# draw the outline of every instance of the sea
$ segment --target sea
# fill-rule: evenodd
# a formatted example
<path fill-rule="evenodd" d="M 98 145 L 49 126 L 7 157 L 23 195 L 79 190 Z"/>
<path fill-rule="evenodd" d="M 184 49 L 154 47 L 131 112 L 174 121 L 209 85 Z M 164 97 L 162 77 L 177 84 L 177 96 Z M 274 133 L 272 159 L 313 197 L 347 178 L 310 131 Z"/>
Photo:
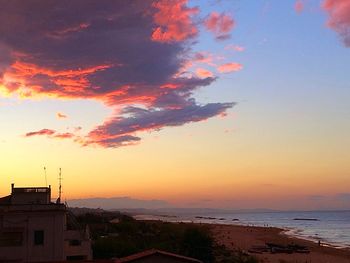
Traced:
<path fill-rule="evenodd" d="M 252 226 L 279 227 L 285 230 L 285 234 L 309 240 L 315 242 L 321 241 L 323 245 L 327 245 L 339 248 L 350 248 L 350 211 L 303 211 L 277 212 L 248 212 L 216 213 L 192 213 L 170 214 L 136 215 L 135 218 L 141 220 L 158 220 L 170 222 L 191 222 L 198 223 L 221 224 L 246 225 Z"/>

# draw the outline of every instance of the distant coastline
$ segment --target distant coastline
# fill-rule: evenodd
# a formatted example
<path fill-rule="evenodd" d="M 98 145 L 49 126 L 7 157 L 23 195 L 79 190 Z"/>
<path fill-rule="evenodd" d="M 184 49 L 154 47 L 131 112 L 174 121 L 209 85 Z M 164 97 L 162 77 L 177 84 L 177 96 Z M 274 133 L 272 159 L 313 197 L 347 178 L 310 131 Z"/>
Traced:
<path fill-rule="evenodd" d="M 168 222 L 198 223 L 200 224 L 225 225 L 254 226 L 265 227 L 276 227 L 282 229 L 284 234 L 288 236 L 299 238 L 317 243 L 320 241 L 327 246 L 337 248 L 350 248 L 350 232 L 347 237 L 343 232 L 349 227 L 350 221 L 347 221 L 350 216 L 350 211 L 323 212 L 292 212 L 266 212 L 248 213 L 214 214 L 210 213 L 206 214 L 190 214 L 192 215 L 180 214 L 177 215 L 173 213 L 169 214 L 134 214 L 133 217 L 138 220 L 156 220 Z M 327 218 L 330 216 L 338 216 L 340 219 L 343 215 L 343 221 L 339 220 L 337 221 Z M 293 220 L 298 217 L 294 214 L 301 214 L 303 219 L 307 220 Z"/>
<path fill-rule="evenodd" d="M 181 208 L 173 209 L 168 208 L 163 209 L 125 208 L 123 209 L 113 209 L 109 210 L 121 212 L 129 215 L 138 220 L 155 220 L 169 222 L 199 223 L 231 225 L 254 226 L 271 226 L 283 229 L 285 234 L 291 236 L 304 239 L 316 243 L 320 240 L 326 245 L 339 248 L 346 248 L 350 247 L 350 234 L 348 230 L 350 227 L 350 210 L 322 211 L 281 211 L 260 209 L 256 210 L 229 210 L 200 208 L 196 209 Z M 96 212 L 105 210 L 100 208 L 69 208 L 77 214 L 84 212 L 91 211 Z M 293 220 L 296 218 L 312 218 L 318 220 Z"/>
<path fill-rule="evenodd" d="M 301 235 L 291 229 L 268 226 L 254 226 L 235 221 L 229 222 L 215 222 L 208 220 L 182 220 L 181 216 L 155 215 L 135 215 L 134 218 L 138 220 L 163 221 L 175 223 L 181 222 L 191 224 L 208 225 L 212 233 L 214 238 L 219 245 L 224 245 L 228 250 L 235 251 L 240 250 L 249 255 L 254 256 L 266 262 L 272 263 L 287 262 L 311 262 L 326 263 L 330 262 L 339 263 L 349 263 L 350 253 L 350 247 L 341 247 L 322 241 L 320 246 L 317 240 L 311 239 Z M 272 243 L 282 247 L 295 246 L 305 248 L 306 253 L 291 253 L 279 252 L 275 253 L 269 250 L 267 245 Z M 265 248 L 262 250 L 255 250 L 258 248 Z"/>

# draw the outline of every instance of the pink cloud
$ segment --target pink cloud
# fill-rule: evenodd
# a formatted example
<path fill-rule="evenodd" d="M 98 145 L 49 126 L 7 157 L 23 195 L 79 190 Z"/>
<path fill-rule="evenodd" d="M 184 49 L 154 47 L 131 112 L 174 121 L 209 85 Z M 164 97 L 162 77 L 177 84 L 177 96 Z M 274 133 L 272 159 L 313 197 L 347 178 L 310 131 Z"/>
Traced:
<path fill-rule="evenodd" d="M 243 67 L 243 65 L 238 63 L 232 62 L 230 63 L 226 63 L 221 65 L 216 69 L 221 73 L 228 73 L 238 71 L 242 69 Z"/>
<path fill-rule="evenodd" d="M 154 3 L 153 6 L 159 11 L 154 14 L 154 22 L 159 26 L 154 29 L 152 36 L 152 40 L 162 42 L 182 41 L 195 36 L 198 32 L 198 29 L 192 21 L 191 17 L 199 12 L 199 8 L 188 8 L 186 5 L 188 0 L 180 0 L 176 2 L 168 0 L 162 0 Z"/>
<path fill-rule="evenodd" d="M 225 50 L 230 50 L 239 52 L 243 52 L 245 49 L 245 47 L 239 45 L 235 45 L 229 44 L 231 45 L 227 45 L 225 48 Z"/>
<path fill-rule="evenodd" d="M 348 0 L 324 0 L 322 6 L 323 9 L 327 12 L 328 12 L 329 18 L 328 17 L 327 25 L 338 33 L 347 47 L 350 47 L 350 1 Z"/>
<path fill-rule="evenodd" d="M 211 71 L 201 68 L 197 68 L 196 73 L 199 77 L 204 78 L 210 77 L 214 77 L 213 73 Z"/>
<path fill-rule="evenodd" d="M 54 130 L 48 129 L 42 129 L 37 131 L 31 132 L 29 132 L 25 134 L 25 137 L 28 137 L 40 135 L 52 135 L 56 132 Z"/>
<path fill-rule="evenodd" d="M 65 133 L 56 133 L 52 136 L 55 138 L 62 139 L 67 139 L 75 137 L 76 136 L 72 133 L 67 132 Z"/>
<path fill-rule="evenodd" d="M 215 35 L 216 39 L 226 39 L 230 37 L 230 33 L 234 26 L 235 26 L 235 22 L 233 18 L 229 15 L 222 13 L 220 14 L 216 12 L 212 12 L 209 16 L 205 21 L 204 24 L 207 30 L 211 32 Z"/>
<path fill-rule="evenodd" d="M 50 129 L 42 129 L 40 130 L 26 133 L 25 136 L 25 137 L 42 136 L 46 136 L 52 138 L 64 139 L 76 137 L 73 133 L 65 132 L 67 133 L 60 133 L 54 130 Z"/>
<path fill-rule="evenodd" d="M 295 3 L 294 8 L 297 13 L 301 13 L 304 9 L 304 2 L 301 0 L 297 0 Z"/>
<path fill-rule="evenodd" d="M 211 53 L 207 52 L 196 52 L 192 61 L 193 62 L 197 63 L 201 63 L 213 66 L 215 65 L 214 62 L 214 57 Z"/>

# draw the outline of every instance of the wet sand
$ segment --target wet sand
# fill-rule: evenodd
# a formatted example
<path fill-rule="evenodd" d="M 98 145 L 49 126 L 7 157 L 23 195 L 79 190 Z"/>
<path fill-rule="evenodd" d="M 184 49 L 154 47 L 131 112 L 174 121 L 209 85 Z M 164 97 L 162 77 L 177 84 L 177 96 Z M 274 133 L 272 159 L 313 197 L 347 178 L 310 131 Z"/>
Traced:
<path fill-rule="evenodd" d="M 238 225 L 210 225 L 211 230 L 217 243 L 221 245 L 225 245 L 228 249 L 234 250 L 238 248 L 248 252 L 253 246 L 263 246 L 266 242 L 279 244 L 282 245 L 287 245 L 292 243 L 305 246 L 310 250 L 310 254 L 291 253 L 293 254 L 280 253 L 272 254 L 268 252 L 261 253 L 248 253 L 259 258 L 260 262 L 269 263 L 346 263 L 350 263 L 350 249 L 341 249 L 319 245 L 313 242 L 285 235 L 283 229 L 268 227 L 236 226 Z"/>

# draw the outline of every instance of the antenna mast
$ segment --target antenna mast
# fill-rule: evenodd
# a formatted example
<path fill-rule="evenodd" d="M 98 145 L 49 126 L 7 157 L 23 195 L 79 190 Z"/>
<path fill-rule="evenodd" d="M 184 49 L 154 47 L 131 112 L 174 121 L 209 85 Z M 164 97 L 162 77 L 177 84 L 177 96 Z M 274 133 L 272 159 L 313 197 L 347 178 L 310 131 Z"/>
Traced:
<path fill-rule="evenodd" d="M 58 177 L 59 181 L 59 195 L 58 200 L 59 200 L 58 204 L 59 203 L 61 202 L 62 188 L 62 179 L 61 168 L 59 168 L 59 179 Z"/>
<path fill-rule="evenodd" d="M 44 169 L 45 181 L 45 185 L 47 188 L 47 177 L 46 168 L 44 165 Z"/>

